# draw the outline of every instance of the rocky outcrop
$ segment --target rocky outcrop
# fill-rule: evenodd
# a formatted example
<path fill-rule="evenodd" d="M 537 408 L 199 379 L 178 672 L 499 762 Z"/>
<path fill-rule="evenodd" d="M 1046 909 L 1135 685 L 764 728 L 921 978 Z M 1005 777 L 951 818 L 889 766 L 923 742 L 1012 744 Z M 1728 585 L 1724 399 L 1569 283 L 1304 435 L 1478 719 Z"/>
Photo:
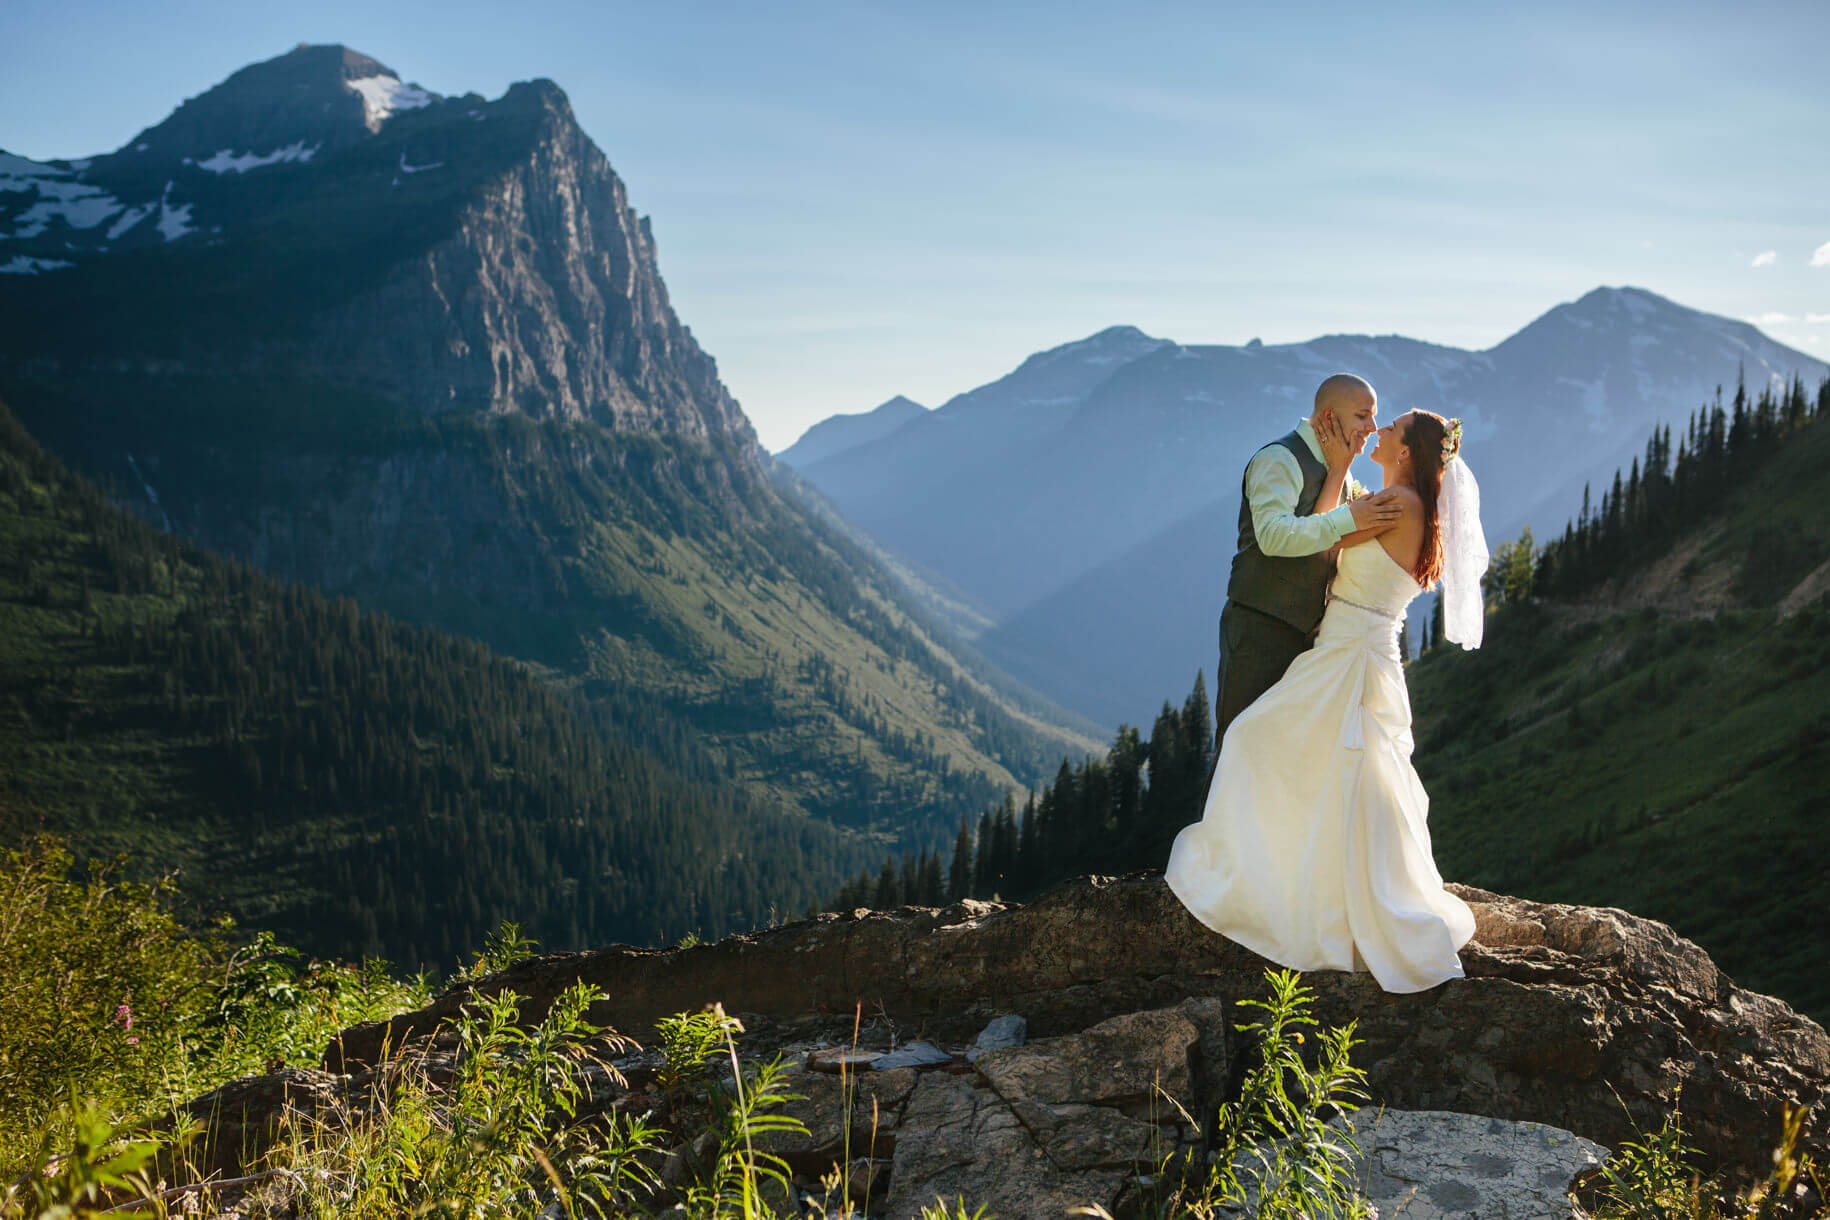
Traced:
<path fill-rule="evenodd" d="M 345 1030 L 326 1052 L 326 1067 L 346 1071 L 374 1061 L 384 1041 L 398 1046 L 433 1033 L 477 993 L 517 992 L 525 1018 L 536 1019 L 565 987 L 582 980 L 605 990 L 592 1018 L 644 1039 L 656 1018 L 719 1001 L 746 1014 L 750 1054 L 806 1042 L 808 1026 L 858 1009 L 957 1051 L 960 1075 L 941 1087 L 972 1112 L 960 1121 L 987 1138 L 1003 1128 L 1000 1107 L 1031 1120 L 1024 1137 L 1074 1164 L 1099 1140 L 1130 1149 L 1141 1137 L 1134 1094 L 1096 1095 L 1102 1082 L 1080 1078 L 1098 1058 L 1057 1042 L 1048 1062 L 1031 1062 L 1031 1047 L 982 1054 L 966 1076 L 965 1051 L 991 1018 L 1012 1013 L 1027 1019 L 1030 1041 L 1101 1037 L 1102 1022 L 1151 1012 L 1172 1044 L 1204 1047 L 1203 1063 L 1217 1060 L 1238 1001 L 1263 994 L 1265 961 L 1199 926 L 1154 875 L 1066 882 L 1026 907 L 968 902 L 944 909 L 828 915 L 699 947 L 668 951 L 616 948 L 535 958 L 389 1021 Z M 1830 1090 L 1830 1041 L 1823 1029 L 1774 998 L 1739 989 L 1694 945 L 1667 927 L 1618 910 L 1543 904 L 1457 887 L 1478 915 L 1477 938 L 1462 951 L 1467 977 L 1417 995 L 1387 995 L 1366 974 L 1310 974 L 1318 1018 L 1333 1025 L 1353 1021 L 1374 1102 L 1397 1109 L 1452 1112 L 1553 1126 L 1609 1147 L 1662 1120 L 1681 1099 L 1687 1137 L 1721 1171 L 1752 1175 L 1768 1169 L 1785 1103 L 1821 1104 Z M 1081 1126 L 1055 1144 L 1047 1115 L 1112 1110 L 1095 1116 L 1097 1140 Z M 906 1103 L 917 1114 L 940 1102 L 923 1095 L 931 1072 Z M 1191 1098 L 1206 1105 L 1200 1075 L 1188 1076 Z"/>

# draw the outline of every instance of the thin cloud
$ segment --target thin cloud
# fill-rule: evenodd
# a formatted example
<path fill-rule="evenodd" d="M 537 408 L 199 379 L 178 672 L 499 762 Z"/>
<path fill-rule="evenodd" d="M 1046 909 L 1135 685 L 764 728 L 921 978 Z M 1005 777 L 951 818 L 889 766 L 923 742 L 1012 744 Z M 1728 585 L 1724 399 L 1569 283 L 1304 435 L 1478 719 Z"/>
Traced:
<path fill-rule="evenodd" d="M 1756 254 L 1751 262 L 1751 266 L 1757 268 L 1775 264 L 1777 259 L 1777 250 L 1769 250 Z"/>
<path fill-rule="evenodd" d="M 1809 324 L 1821 324 L 1830 323 L 1830 313 L 1807 313 L 1804 317 L 1804 321 Z"/>
<path fill-rule="evenodd" d="M 1746 320 L 1756 325 L 1775 325 L 1788 323 L 1794 320 L 1791 316 L 1780 312 L 1770 311 L 1759 315 L 1751 316 Z"/>
<path fill-rule="evenodd" d="M 1810 261 L 1810 266 L 1830 266 L 1830 242 L 1826 242 L 1815 250 Z"/>

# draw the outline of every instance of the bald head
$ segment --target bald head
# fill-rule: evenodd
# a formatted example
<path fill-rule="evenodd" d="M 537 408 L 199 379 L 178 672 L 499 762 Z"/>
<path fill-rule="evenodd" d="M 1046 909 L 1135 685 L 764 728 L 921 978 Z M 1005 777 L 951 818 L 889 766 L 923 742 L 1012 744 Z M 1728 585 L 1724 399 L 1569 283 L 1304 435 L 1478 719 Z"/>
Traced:
<path fill-rule="evenodd" d="M 1325 411 L 1334 411 L 1343 418 L 1362 404 L 1376 404 L 1376 394 L 1371 385 L 1360 377 L 1346 373 L 1337 373 L 1324 380 L 1316 392 L 1314 402 L 1315 413 L 1319 414 Z"/>
<path fill-rule="evenodd" d="M 1325 379 L 1316 392 L 1311 420 L 1319 430 L 1325 420 L 1330 417 L 1339 424 L 1343 435 L 1348 439 L 1355 452 L 1359 451 L 1365 440 L 1376 428 L 1377 395 L 1368 381 L 1351 374 L 1339 373 Z"/>

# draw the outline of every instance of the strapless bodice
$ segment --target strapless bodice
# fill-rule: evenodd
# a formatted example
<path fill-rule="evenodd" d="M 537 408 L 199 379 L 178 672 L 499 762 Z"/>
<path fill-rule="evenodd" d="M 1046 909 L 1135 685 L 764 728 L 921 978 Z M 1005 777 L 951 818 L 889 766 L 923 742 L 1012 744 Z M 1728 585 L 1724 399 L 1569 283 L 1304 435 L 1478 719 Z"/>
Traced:
<path fill-rule="evenodd" d="M 1421 590 L 1413 577 L 1391 557 L 1376 538 L 1364 543 L 1345 548 L 1339 553 L 1336 575 L 1330 590 L 1331 597 L 1356 604 L 1360 607 L 1391 616 L 1400 616 Z"/>

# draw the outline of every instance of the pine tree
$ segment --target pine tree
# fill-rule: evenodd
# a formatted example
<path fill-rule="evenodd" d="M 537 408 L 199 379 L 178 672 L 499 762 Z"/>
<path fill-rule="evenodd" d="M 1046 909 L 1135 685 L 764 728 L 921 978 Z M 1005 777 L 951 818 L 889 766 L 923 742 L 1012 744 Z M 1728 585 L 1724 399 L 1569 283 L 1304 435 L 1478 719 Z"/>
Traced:
<path fill-rule="evenodd" d="M 1182 713 L 1183 768 L 1185 776 L 1189 776 L 1195 786 L 1204 788 L 1213 756 L 1215 729 L 1203 671 L 1198 668 L 1194 686 L 1184 703 Z"/>
<path fill-rule="evenodd" d="M 995 892 L 997 887 L 998 866 L 994 855 L 997 842 L 996 818 L 1001 814 L 1008 815 L 1012 805 L 1012 798 L 1006 793 L 1000 811 L 988 809 L 981 814 L 977 838 L 972 891 L 973 895 L 984 896 Z"/>

